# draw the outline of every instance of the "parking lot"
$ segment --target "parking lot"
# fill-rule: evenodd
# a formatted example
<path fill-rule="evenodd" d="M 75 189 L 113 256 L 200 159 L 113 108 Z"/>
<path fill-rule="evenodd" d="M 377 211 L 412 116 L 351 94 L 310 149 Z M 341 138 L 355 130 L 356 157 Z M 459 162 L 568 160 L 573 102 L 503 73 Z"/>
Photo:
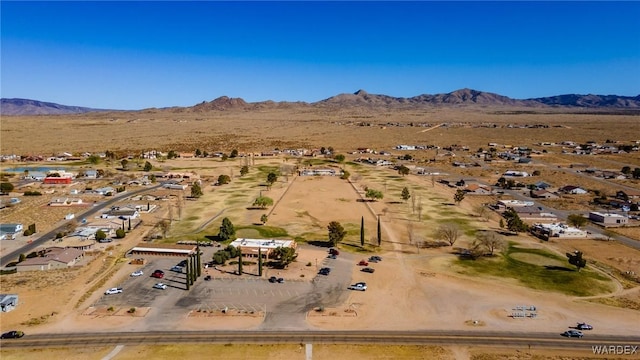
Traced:
<path fill-rule="evenodd" d="M 251 312 L 263 311 L 271 315 L 267 318 L 278 323 L 278 313 L 296 316 L 304 321 L 304 313 L 317 306 L 333 306 L 345 300 L 349 294 L 348 287 L 351 281 L 351 273 L 355 263 L 352 255 L 344 254 L 335 259 L 327 258 L 318 261 L 318 267 L 331 267 L 330 275 L 316 275 L 313 279 L 287 277 L 283 283 L 271 283 L 266 275 L 261 277 L 250 274 L 239 276 L 211 269 L 207 269 L 212 278 L 209 282 L 204 280 L 204 274 L 191 286 L 190 290 L 186 291 L 186 274 L 169 270 L 183 259 L 178 257 L 147 257 L 148 263 L 142 266 L 143 275 L 136 277 L 129 277 L 116 286 L 123 288 L 122 294 L 102 295 L 94 307 L 148 307 L 153 309 L 147 316 L 152 317 L 158 314 L 166 318 L 173 314 L 176 319 L 185 316 L 189 311 L 206 310 L 236 309 Z M 150 276 L 156 270 L 164 270 L 164 276 L 161 280 Z M 167 285 L 165 290 L 153 288 L 154 284 L 161 282 Z M 283 276 L 287 276 L 287 270 L 278 270 Z"/>

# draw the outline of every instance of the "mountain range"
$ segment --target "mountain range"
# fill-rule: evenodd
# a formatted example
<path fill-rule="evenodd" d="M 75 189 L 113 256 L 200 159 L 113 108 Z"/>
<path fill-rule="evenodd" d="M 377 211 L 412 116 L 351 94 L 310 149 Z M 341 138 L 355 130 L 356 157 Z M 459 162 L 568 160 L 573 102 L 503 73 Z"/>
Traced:
<path fill-rule="evenodd" d="M 589 95 L 570 94 L 547 97 L 526 99 L 514 99 L 498 94 L 468 89 L 461 89 L 448 93 L 431 95 L 425 94 L 407 98 L 384 95 L 370 94 L 363 90 L 359 90 L 351 94 L 340 94 L 314 103 L 300 102 L 281 102 L 267 101 L 250 103 L 240 98 L 220 97 L 208 102 L 204 101 L 191 107 L 173 107 L 164 109 L 176 112 L 194 112 L 221 111 L 237 109 L 248 110 L 275 108 L 313 107 L 324 108 L 328 107 L 333 108 L 365 107 L 374 108 L 412 108 L 473 106 L 492 107 L 560 108 L 626 110 L 640 110 L 640 95 L 633 97 L 613 95 Z M 11 99 L 1 98 L 0 103 L 0 115 L 41 115 L 74 114 L 92 112 L 113 111 L 117 110 L 99 109 L 65 105 L 26 99 Z"/>

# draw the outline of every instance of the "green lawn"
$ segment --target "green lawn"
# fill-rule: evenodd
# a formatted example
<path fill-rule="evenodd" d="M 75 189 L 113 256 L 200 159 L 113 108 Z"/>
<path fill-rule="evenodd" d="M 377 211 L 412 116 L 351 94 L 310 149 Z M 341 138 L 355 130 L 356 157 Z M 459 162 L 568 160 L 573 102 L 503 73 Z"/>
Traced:
<path fill-rule="evenodd" d="M 541 249 L 534 249 L 520 248 L 511 244 L 504 254 L 489 258 L 483 258 L 476 260 L 458 260 L 457 264 L 461 266 L 461 273 L 468 275 L 486 275 L 516 279 L 523 285 L 534 289 L 554 291 L 576 296 L 590 296 L 609 292 L 613 290 L 613 286 L 609 278 L 587 267 L 578 272 L 574 266 L 569 264 L 567 259 Z M 534 264 L 518 260 L 510 255 L 518 253 L 533 254 L 539 260 L 535 262 L 540 263 L 540 258 L 549 258 L 549 265 Z M 556 266 L 560 262 L 565 266 Z"/>

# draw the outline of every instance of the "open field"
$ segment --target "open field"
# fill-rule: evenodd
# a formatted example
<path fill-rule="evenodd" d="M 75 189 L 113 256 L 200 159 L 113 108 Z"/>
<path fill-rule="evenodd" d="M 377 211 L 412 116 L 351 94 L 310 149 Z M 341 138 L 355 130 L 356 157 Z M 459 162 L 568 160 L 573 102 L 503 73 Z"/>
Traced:
<path fill-rule="evenodd" d="M 455 190 L 433 181 L 430 176 L 400 175 L 395 170 L 347 161 L 344 165 L 318 158 L 312 159 L 258 158 L 245 176 L 239 176 L 243 158 L 222 161 L 216 158 L 152 161 L 154 168 L 199 173 L 204 195 L 195 201 L 186 199 L 189 192 L 158 190 L 153 194 L 165 199 L 151 201 L 159 210 L 143 216 L 143 225 L 128 234 L 125 239 L 101 248 L 86 259 L 82 268 L 0 276 L 2 293 L 20 293 L 20 304 L 15 311 L 0 314 L 2 331 L 19 328 L 28 334 L 65 331 L 151 329 L 159 309 L 150 309 L 149 315 L 136 317 L 108 316 L 92 317 L 81 314 L 99 299 L 104 289 L 122 283 L 136 267 L 122 255 L 141 240 L 159 232 L 154 225 L 161 220 L 173 219 L 163 243 L 202 239 L 216 235 L 223 218 L 228 217 L 236 227 L 238 237 L 289 238 L 310 245 L 282 275 L 289 281 L 310 282 L 320 261 L 326 256 L 327 223 L 336 220 L 344 226 L 348 233 L 339 247 L 349 261 L 350 282 L 367 280 L 369 291 L 346 293 L 345 301 L 321 313 L 310 312 L 303 323 L 314 329 L 446 329 L 469 330 L 476 319 L 486 331 L 561 331 L 578 321 L 589 321 L 602 333 L 619 334 L 635 330 L 639 321 L 640 285 L 625 281 L 618 274 L 625 271 L 640 273 L 640 252 L 614 241 L 574 240 L 542 242 L 523 233 L 506 239 L 513 242 L 510 250 L 491 259 L 481 259 L 471 265 L 461 262 L 450 247 L 421 248 L 416 245 L 437 240 L 436 231 L 441 224 L 456 224 L 462 232 L 454 247 L 469 248 L 479 230 L 499 230 L 497 214 L 477 215 L 477 206 L 495 200 L 496 196 L 467 196 L 458 206 L 452 202 Z M 66 151 L 104 151 L 107 146 L 95 149 L 100 139 L 114 138 L 107 148 L 124 152 L 157 149 L 161 150 L 260 151 L 274 148 L 334 146 L 341 154 L 362 147 L 391 150 L 396 144 L 466 145 L 474 149 L 491 142 L 532 145 L 539 141 L 635 140 L 639 117 L 583 114 L 499 114 L 491 110 L 461 110 L 441 109 L 379 113 L 367 110 L 321 112 L 312 109 L 292 111 L 187 113 L 153 110 L 136 113 L 119 113 L 56 117 L 2 117 L 2 153 L 48 153 Z M 376 346 L 317 346 L 313 349 L 313 359 L 334 358 L 342 352 L 355 359 L 414 358 L 432 359 L 589 358 L 589 354 L 558 354 L 541 351 L 532 356 L 504 349 L 441 347 L 385 347 L 384 353 Z M 164 347 L 125 347 L 114 359 L 138 357 L 173 358 L 171 354 L 198 357 L 206 353 L 229 358 L 303 358 L 304 350 L 297 346 L 213 346 L 196 350 L 176 345 Z M 50 209 L 45 205 L 52 197 L 67 196 L 63 187 L 53 193 L 26 199 L 14 208 L 2 210 L 3 221 L 37 221 L 39 232 L 50 230 L 70 209 Z M 193 318 L 170 325 L 179 330 L 216 328 L 233 329 L 255 329 L 261 322 L 254 319 L 226 319 L 215 316 L 208 322 Z M 435 163 L 452 177 L 471 176 L 493 183 L 503 170 L 521 168 L 509 163 L 492 163 L 489 168 L 454 168 L 448 160 Z M 593 189 L 616 186 L 541 166 L 541 176 L 526 180 L 545 180 L 560 186 L 570 182 Z M 329 177 L 284 176 L 289 167 L 304 166 L 341 166 L 351 173 L 350 181 Z M 590 265 L 579 273 L 572 270 L 549 275 L 545 266 L 570 268 L 563 253 L 579 249 Z M 458 122 L 465 125 L 433 129 L 424 133 L 420 127 L 380 125 L 389 122 Z M 374 253 L 384 256 L 373 274 L 364 274 L 354 263 Z M 564 128 L 535 129 L 474 127 L 479 123 L 559 125 Z M 540 308 L 537 319 L 515 319 L 510 316 L 515 305 L 530 305 Z M 51 350 L 52 358 L 87 358 L 87 350 Z M 626 163 L 635 166 L 634 153 L 621 158 L 611 156 L 595 165 Z M 260 194 L 274 199 L 274 206 L 256 210 L 251 204 Z M 39 357 L 37 349 L 28 355 L 2 349 L 2 359 Z M 381 190 L 385 197 L 377 201 L 363 201 L 365 188 Z M 582 210 L 589 206 L 586 199 L 568 201 L 564 208 Z M 264 182 L 269 171 L 280 172 L 277 182 L 269 189 Z M 230 184 L 215 187 L 215 179 L 223 173 L 233 178 Z M 360 246 L 360 219 L 365 218 L 365 246 Z M 378 215 L 382 226 L 382 244 L 378 248 L 376 230 Z M 434 157 L 435 152 L 411 151 L 417 159 Z M 113 349 L 99 348 L 92 354 L 101 359 Z M 410 190 L 411 198 L 405 202 L 399 197 L 404 186 Z M 567 164 L 572 160 L 557 156 L 544 161 Z M 370 121 L 374 126 L 357 126 L 349 122 Z M 57 138 L 73 138 L 61 149 Z M 261 225 L 260 216 L 268 214 L 266 225 Z M 638 181 L 629 181 L 627 185 L 640 188 Z M 632 228 L 619 231 L 635 236 Z M 33 129 L 48 134 L 35 136 Z M 27 148 L 24 144 L 28 138 L 34 139 Z M 112 163 L 108 168 L 119 174 Z"/>

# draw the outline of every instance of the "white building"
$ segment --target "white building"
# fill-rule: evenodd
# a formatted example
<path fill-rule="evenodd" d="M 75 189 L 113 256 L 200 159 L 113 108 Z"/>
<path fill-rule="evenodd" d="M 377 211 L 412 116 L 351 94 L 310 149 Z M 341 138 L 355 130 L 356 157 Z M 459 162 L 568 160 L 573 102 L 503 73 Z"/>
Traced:
<path fill-rule="evenodd" d="M 265 257 L 270 258 L 273 250 L 280 247 L 287 247 L 295 249 L 297 248 L 297 243 L 293 240 L 258 239 L 249 239 L 244 238 L 233 241 L 230 245 L 235 247 L 241 249 L 243 256 L 252 257 L 257 257 L 259 252 Z"/>
<path fill-rule="evenodd" d="M 552 223 L 544 224 L 538 223 L 540 224 L 534 224 L 531 228 L 531 232 L 535 235 L 546 240 L 550 238 L 587 238 L 589 234 L 585 231 L 568 225 L 564 223 Z"/>
<path fill-rule="evenodd" d="M 589 212 L 589 219 L 594 222 L 604 226 L 620 226 L 628 224 L 628 218 L 619 214 L 611 213 Z"/>

